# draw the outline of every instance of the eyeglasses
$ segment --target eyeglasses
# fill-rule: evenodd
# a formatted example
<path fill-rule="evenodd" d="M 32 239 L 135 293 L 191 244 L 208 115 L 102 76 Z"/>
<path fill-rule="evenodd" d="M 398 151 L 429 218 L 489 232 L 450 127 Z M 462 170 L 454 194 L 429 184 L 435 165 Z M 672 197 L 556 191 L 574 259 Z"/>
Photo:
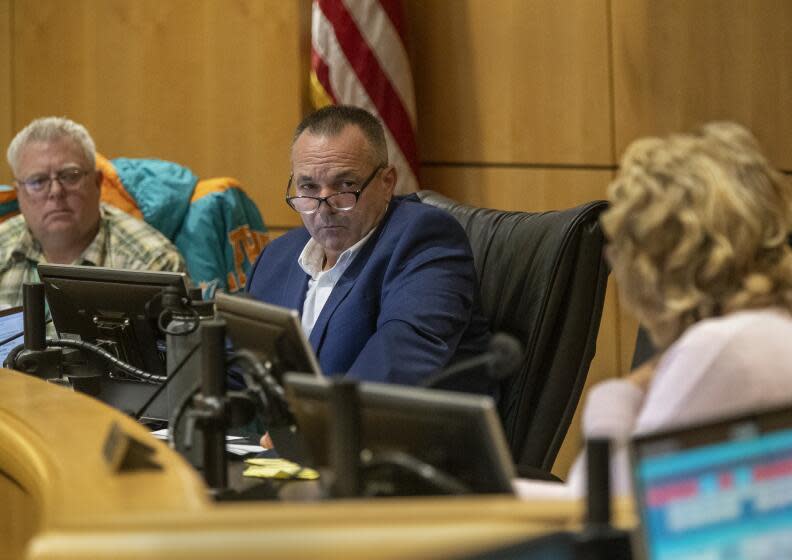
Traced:
<path fill-rule="evenodd" d="M 378 165 L 363 183 L 357 189 L 335 193 L 325 197 L 301 196 L 288 196 L 292 185 L 293 175 L 289 177 L 286 193 L 286 202 L 293 209 L 299 213 L 304 214 L 312 214 L 318 211 L 323 201 L 330 207 L 336 210 L 343 211 L 348 211 L 353 209 L 357 203 L 363 191 L 371 182 L 379 171 L 386 167 L 383 165 Z"/>
<path fill-rule="evenodd" d="M 43 175 L 45 174 L 34 175 L 25 179 L 15 179 L 18 185 L 24 187 L 28 194 L 38 197 L 45 197 L 49 192 L 53 181 L 57 180 L 63 189 L 70 191 L 77 191 L 81 185 L 83 179 L 90 171 L 77 168 L 68 168 L 59 171 L 53 175 Z"/>

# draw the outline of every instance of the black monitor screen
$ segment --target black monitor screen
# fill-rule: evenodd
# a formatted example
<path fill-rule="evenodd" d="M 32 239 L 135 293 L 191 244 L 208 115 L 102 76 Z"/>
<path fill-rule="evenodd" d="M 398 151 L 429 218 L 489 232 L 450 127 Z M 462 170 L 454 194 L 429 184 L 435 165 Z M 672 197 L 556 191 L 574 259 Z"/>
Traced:
<path fill-rule="evenodd" d="M 41 264 L 38 268 L 40 279 L 44 284 L 47 303 L 56 329 L 61 338 L 77 339 L 99 345 L 123 361 L 152 374 L 165 375 L 165 340 L 157 325 L 163 289 L 168 286 L 176 286 L 181 296 L 186 297 L 186 276 L 181 273 L 122 270 L 84 266 Z"/>
<path fill-rule="evenodd" d="M 0 347 L 0 363 L 1 365 L 11 350 L 23 342 L 22 336 L 13 337 L 23 331 L 24 323 L 23 311 L 22 307 L 15 307 L 0 311 L 0 340 L 9 340 Z"/>
<path fill-rule="evenodd" d="M 234 347 L 251 351 L 262 361 L 268 361 L 272 364 L 273 372 L 279 381 L 285 371 L 295 371 L 321 375 L 320 368 L 314 353 L 302 330 L 298 313 L 290 309 L 265 303 L 245 297 L 216 293 L 216 308 L 218 316 L 226 322 L 227 333 Z"/>
<path fill-rule="evenodd" d="M 511 481 L 514 476 L 513 465 L 493 400 L 487 396 L 375 383 L 359 383 L 363 455 L 378 457 L 401 452 L 456 478 L 476 493 L 512 493 Z M 287 397 L 310 455 L 309 463 L 320 468 L 330 466 L 328 427 L 332 425 L 332 417 L 329 409 L 330 383 L 327 379 L 290 373 L 285 376 Z"/>

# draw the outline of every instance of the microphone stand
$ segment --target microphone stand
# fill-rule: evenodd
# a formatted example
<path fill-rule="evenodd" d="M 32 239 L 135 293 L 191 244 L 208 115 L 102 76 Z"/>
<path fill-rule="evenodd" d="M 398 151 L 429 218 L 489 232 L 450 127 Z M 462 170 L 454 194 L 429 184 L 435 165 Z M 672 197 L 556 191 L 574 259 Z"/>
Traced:
<path fill-rule="evenodd" d="M 360 496 L 362 488 L 360 457 L 361 447 L 361 429 L 360 406 L 358 392 L 358 385 L 355 380 L 342 378 L 334 378 L 331 383 L 329 405 L 331 415 L 333 419 L 330 426 L 330 451 L 331 467 L 335 476 L 331 489 L 331 496 L 335 498 L 347 498 Z"/>
<path fill-rule="evenodd" d="M 579 546 L 586 554 L 585 558 L 616 560 L 631 560 L 632 556 L 629 535 L 626 531 L 615 528 L 611 523 L 610 460 L 610 439 L 589 439 L 586 444 L 587 478 L 587 511 L 586 524 L 578 539 Z"/>
<path fill-rule="evenodd" d="M 28 373 L 43 379 L 60 379 L 62 372 L 62 361 L 63 357 L 61 348 L 46 347 L 46 335 L 44 287 L 43 283 L 23 283 L 23 307 L 24 349 L 15 358 L 13 367 L 23 372 Z"/>
<path fill-rule="evenodd" d="M 218 320 L 206 320 L 201 325 L 201 359 L 202 363 L 201 382 L 201 392 L 193 397 L 190 410 L 186 413 L 185 437 L 186 443 L 190 447 L 193 432 L 196 426 L 200 428 L 203 447 L 203 474 L 210 491 L 216 496 L 227 490 L 227 464 L 225 452 L 226 436 L 225 361 L 224 353 L 225 322 Z"/>
<path fill-rule="evenodd" d="M 199 431 L 200 464 L 195 466 L 203 471 L 203 475 L 212 496 L 217 500 L 270 498 L 274 495 L 271 488 L 258 488 L 240 493 L 228 486 L 228 463 L 226 453 L 226 434 L 229 427 L 249 422 L 255 412 L 255 400 L 249 390 L 227 391 L 226 379 L 225 320 L 208 318 L 200 323 L 201 354 L 200 359 L 201 382 L 197 393 L 188 396 L 173 414 L 170 423 L 170 436 L 173 446 L 182 453 L 192 450 L 195 431 Z M 184 413 L 184 425 L 183 440 L 176 437 Z"/>

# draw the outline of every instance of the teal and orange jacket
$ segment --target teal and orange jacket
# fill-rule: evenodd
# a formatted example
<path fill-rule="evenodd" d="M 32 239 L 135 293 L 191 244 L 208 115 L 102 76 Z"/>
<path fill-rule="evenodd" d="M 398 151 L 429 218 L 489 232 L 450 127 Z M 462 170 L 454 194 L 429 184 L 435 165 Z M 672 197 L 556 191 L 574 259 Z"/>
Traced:
<path fill-rule="evenodd" d="M 201 180 L 186 167 L 164 160 L 121 158 L 109 160 L 97 154 L 97 167 L 103 172 L 102 201 L 113 205 L 145 221 L 170 239 L 184 256 L 191 279 L 203 289 L 204 297 L 210 299 L 218 288 L 232 293 L 244 288 L 251 265 L 268 241 L 265 226 L 258 208 L 235 179 L 228 177 Z M 14 188 L 2 186 L 0 190 L 0 220 L 19 213 Z"/>

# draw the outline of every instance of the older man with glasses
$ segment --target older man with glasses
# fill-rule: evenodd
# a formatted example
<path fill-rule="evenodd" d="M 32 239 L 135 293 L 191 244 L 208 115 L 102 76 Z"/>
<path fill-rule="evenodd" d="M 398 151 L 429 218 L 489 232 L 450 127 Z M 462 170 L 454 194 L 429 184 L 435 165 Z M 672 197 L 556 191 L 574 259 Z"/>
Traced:
<path fill-rule="evenodd" d="M 87 130 L 81 125 L 65 118 L 49 117 L 35 120 L 18 133 L 9 146 L 7 153 L 8 162 L 14 175 L 21 215 L 0 223 L 0 308 L 21 305 L 23 282 L 38 281 L 37 267 L 38 263 L 77 264 L 129 269 L 171 271 L 185 271 L 185 263 L 178 251 L 164 236 L 143 222 L 119 210 L 100 202 L 101 173 L 95 166 L 95 145 Z"/>
<path fill-rule="evenodd" d="M 459 223 L 447 212 L 422 203 L 415 197 L 393 197 L 397 171 L 389 164 L 384 129 L 375 117 L 360 108 L 333 105 L 308 116 L 296 129 L 291 153 L 292 173 L 287 185 L 286 203 L 300 215 L 304 225 L 271 242 L 259 256 L 246 286 L 251 296 L 266 302 L 295 309 L 301 312 L 302 325 L 326 374 L 342 374 L 362 380 L 415 385 L 456 360 L 484 352 L 490 339 L 487 322 L 480 311 L 477 279 L 468 238 Z M 491 393 L 491 381 L 472 377 L 458 380 L 454 388 Z"/>

